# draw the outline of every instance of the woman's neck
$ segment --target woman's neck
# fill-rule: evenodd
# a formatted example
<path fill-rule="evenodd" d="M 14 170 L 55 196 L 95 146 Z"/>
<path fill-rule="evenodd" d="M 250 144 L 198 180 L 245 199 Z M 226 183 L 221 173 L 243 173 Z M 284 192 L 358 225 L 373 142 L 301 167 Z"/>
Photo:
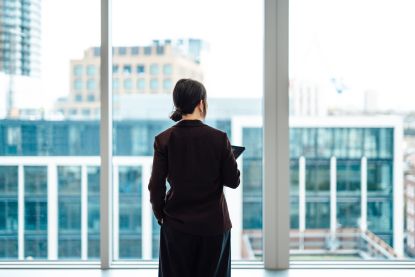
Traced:
<path fill-rule="evenodd" d="M 182 120 L 201 120 L 202 122 L 203 118 L 200 114 L 187 114 L 189 115 L 184 115 L 182 116 Z"/>

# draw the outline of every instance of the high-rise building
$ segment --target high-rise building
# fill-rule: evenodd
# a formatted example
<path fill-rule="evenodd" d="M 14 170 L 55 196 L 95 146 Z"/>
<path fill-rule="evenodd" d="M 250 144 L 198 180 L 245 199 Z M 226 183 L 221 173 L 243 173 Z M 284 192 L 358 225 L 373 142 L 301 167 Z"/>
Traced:
<path fill-rule="evenodd" d="M 41 0 L 4 0 L 0 2 L 0 71 L 10 74 L 30 76 L 35 76 L 40 74 L 40 58 L 41 52 L 40 48 L 41 22 Z"/>
<path fill-rule="evenodd" d="M 5 102 L 5 107 L 0 107 L 0 116 L 17 117 L 20 113 L 16 103 L 17 91 L 15 84 L 22 83 L 22 80 L 28 77 L 39 77 L 40 73 L 41 43 L 41 0 L 4 0 L 0 2 L 0 73 L 7 77 L 7 81 L 1 83 L 0 92 L 1 101 Z"/>
<path fill-rule="evenodd" d="M 175 83 L 181 78 L 190 78 L 203 81 L 204 75 L 201 64 L 201 54 L 205 48 L 204 42 L 196 39 L 173 40 L 156 40 L 150 45 L 144 46 L 114 47 L 113 51 L 112 80 L 114 116 L 116 117 L 119 110 L 117 102 L 118 96 L 129 94 L 167 94 L 171 93 Z M 70 65 L 70 92 L 68 98 L 60 99 L 56 104 L 56 110 L 68 118 L 95 118 L 99 117 L 100 97 L 100 47 L 91 47 L 86 50 L 82 58 L 71 60 Z"/>

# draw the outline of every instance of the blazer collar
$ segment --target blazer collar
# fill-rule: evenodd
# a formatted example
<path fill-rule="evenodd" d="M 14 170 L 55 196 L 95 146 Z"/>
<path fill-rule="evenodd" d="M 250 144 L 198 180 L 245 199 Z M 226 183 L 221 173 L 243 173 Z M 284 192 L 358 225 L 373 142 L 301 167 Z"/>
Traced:
<path fill-rule="evenodd" d="M 181 120 L 174 126 L 181 127 L 188 127 L 201 126 L 206 125 L 200 120 L 195 119 L 193 120 Z"/>

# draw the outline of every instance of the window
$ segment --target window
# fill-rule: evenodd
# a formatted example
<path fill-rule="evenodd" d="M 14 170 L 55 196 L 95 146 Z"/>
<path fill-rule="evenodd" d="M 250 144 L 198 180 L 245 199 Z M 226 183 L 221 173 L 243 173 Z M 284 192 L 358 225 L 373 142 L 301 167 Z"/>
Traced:
<path fill-rule="evenodd" d="M 158 89 L 158 84 L 159 84 L 157 79 L 151 79 L 150 82 L 150 87 L 153 91 L 154 90 Z"/>
<path fill-rule="evenodd" d="M 118 53 L 121 57 L 122 56 L 126 55 L 127 51 L 127 48 L 125 47 L 119 47 L 118 49 Z"/>
<path fill-rule="evenodd" d="M 118 90 L 119 86 L 119 79 L 117 78 L 113 78 L 112 83 L 112 87 L 114 90 Z"/>
<path fill-rule="evenodd" d="M 152 47 L 148 46 L 147 46 L 145 47 L 144 48 L 144 55 L 148 56 L 152 54 Z"/>
<path fill-rule="evenodd" d="M 144 74 L 145 72 L 145 66 L 142 64 L 140 64 L 136 66 L 136 70 L 138 74 Z"/>
<path fill-rule="evenodd" d="M 82 95 L 80 94 L 76 94 L 75 97 L 75 101 L 78 102 L 82 102 Z"/>
<path fill-rule="evenodd" d="M 2 244 L 0 244 L 0 252 L 3 257 L 7 257 L 10 259 L 18 259 L 18 194 L 17 189 L 18 179 L 18 170 L 17 166 L 0 166 L 0 192 L 4 200 L 0 202 L 0 234 L 7 234 L 3 239 Z"/>
<path fill-rule="evenodd" d="M 78 166 L 68 167 L 70 166 L 58 166 L 58 209 L 59 213 L 58 220 L 59 221 L 58 226 L 58 257 L 61 259 L 81 259 L 81 168 Z"/>
<path fill-rule="evenodd" d="M 87 82 L 87 89 L 91 91 L 91 90 L 95 90 L 96 88 L 96 83 L 94 79 L 88 79 Z"/>
<path fill-rule="evenodd" d="M 137 87 L 140 91 L 141 90 L 145 89 L 145 79 L 137 79 Z"/>
<path fill-rule="evenodd" d="M 150 73 L 151 75 L 155 75 L 159 74 L 159 68 L 158 64 L 154 64 L 154 63 L 150 65 Z"/>
<path fill-rule="evenodd" d="M 88 65 L 87 68 L 87 75 L 90 76 L 95 76 L 96 74 L 96 69 L 94 65 Z"/>
<path fill-rule="evenodd" d="M 83 72 L 83 66 L 81 65 L 75 65 L 73 69 L 74 73 L 74 75 L 78 77 L 82 76 Z"/>
<path fill-rule="evenodd" d="M 82 90 L 83 86 L 82 85 L 82 80 L 80 79 L 75 79 L 74 84 L 74 89 L 78 91 L 81 90 Z"/>
<path fill-rule="evenodd" d="M 131 66 L 132 65 L 124 65 L 123 68 L 123 73 L 126 74 L 131 74 L 132 73 Z"/>
<path fill-rule="evenodd" d="M 119 66 L 117 64 L 113 64 L 112 67 L 112 72 L 114 73 L 118 73 L 119 71 Z"/>
<path fill-rule="evenodd" d="M 163 82 L 163 88 L 167 90 L 173 89 L 172 88 L 172 83 L 171 79 L 164 79 Z"/>
<path fill-rule="evenodd" d="M 95 100 L 95 95 L 91 94 L 90 93 L 87 97 L 87 100 L 90 102 L 94 102 Z"/>
<path fill-rule="evenodd" d="M 129 90 L 133 89 L 132 88 L 132 82 L 131 78 L 126 78 L 128 79 L 124 79 L 124 89 Z"/>
<path fill-rule="evenodd" d="M 139 55 L 139 47 L 131 47 L 131 55 Z"/>
<path fill-rule="evenodd" d="M 100 48 L 98 47 L 94 47 L 94 55 L 95 57 L 99 57 L 100 55 Z"/>
<path fill-rule="evenodd" d="M 173 70 L 172 67 L 172 65 L 170 64 L 164 64 L 163 67 L 163 74 L 166 75 L 171 75 Z"/>
<path fill-rule="evenodd" d="M 25 208 L 24 212 L 25 216 L 24 245 L 25 246 L 24 253 L 24 257 L 27 259 L 47 259 L 48 239 L 47 229 L 48 223 L 48 202 L 47 179 L 47 168 L 44 166 L 25 166 L 24 170 L 25 190 L 24 204 Z"/>

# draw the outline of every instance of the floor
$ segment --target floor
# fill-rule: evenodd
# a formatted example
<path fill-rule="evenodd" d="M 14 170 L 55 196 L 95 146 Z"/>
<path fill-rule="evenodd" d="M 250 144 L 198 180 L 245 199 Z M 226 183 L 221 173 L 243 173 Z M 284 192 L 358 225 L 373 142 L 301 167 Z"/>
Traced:
<path fill-rule="evenodd" d="M 367 277 L 371 276 L 382 277 L 390 276 L 395 277 L 415 277 L 415 269 L 292 269 L 284 271 L 268 271 L 261 269 L 235 269 L 231 271 L 233 277 L 267 277 L 271 276 L 284 277 L 311 277 L 315 276 L 322 277 Z M 0 277 L 7 277 L 71 277 L 143 277 L 157 277 L 157 270 L 151 269 L 114 269 L 102 271 L 97 269 L 0 269 Z"/>

